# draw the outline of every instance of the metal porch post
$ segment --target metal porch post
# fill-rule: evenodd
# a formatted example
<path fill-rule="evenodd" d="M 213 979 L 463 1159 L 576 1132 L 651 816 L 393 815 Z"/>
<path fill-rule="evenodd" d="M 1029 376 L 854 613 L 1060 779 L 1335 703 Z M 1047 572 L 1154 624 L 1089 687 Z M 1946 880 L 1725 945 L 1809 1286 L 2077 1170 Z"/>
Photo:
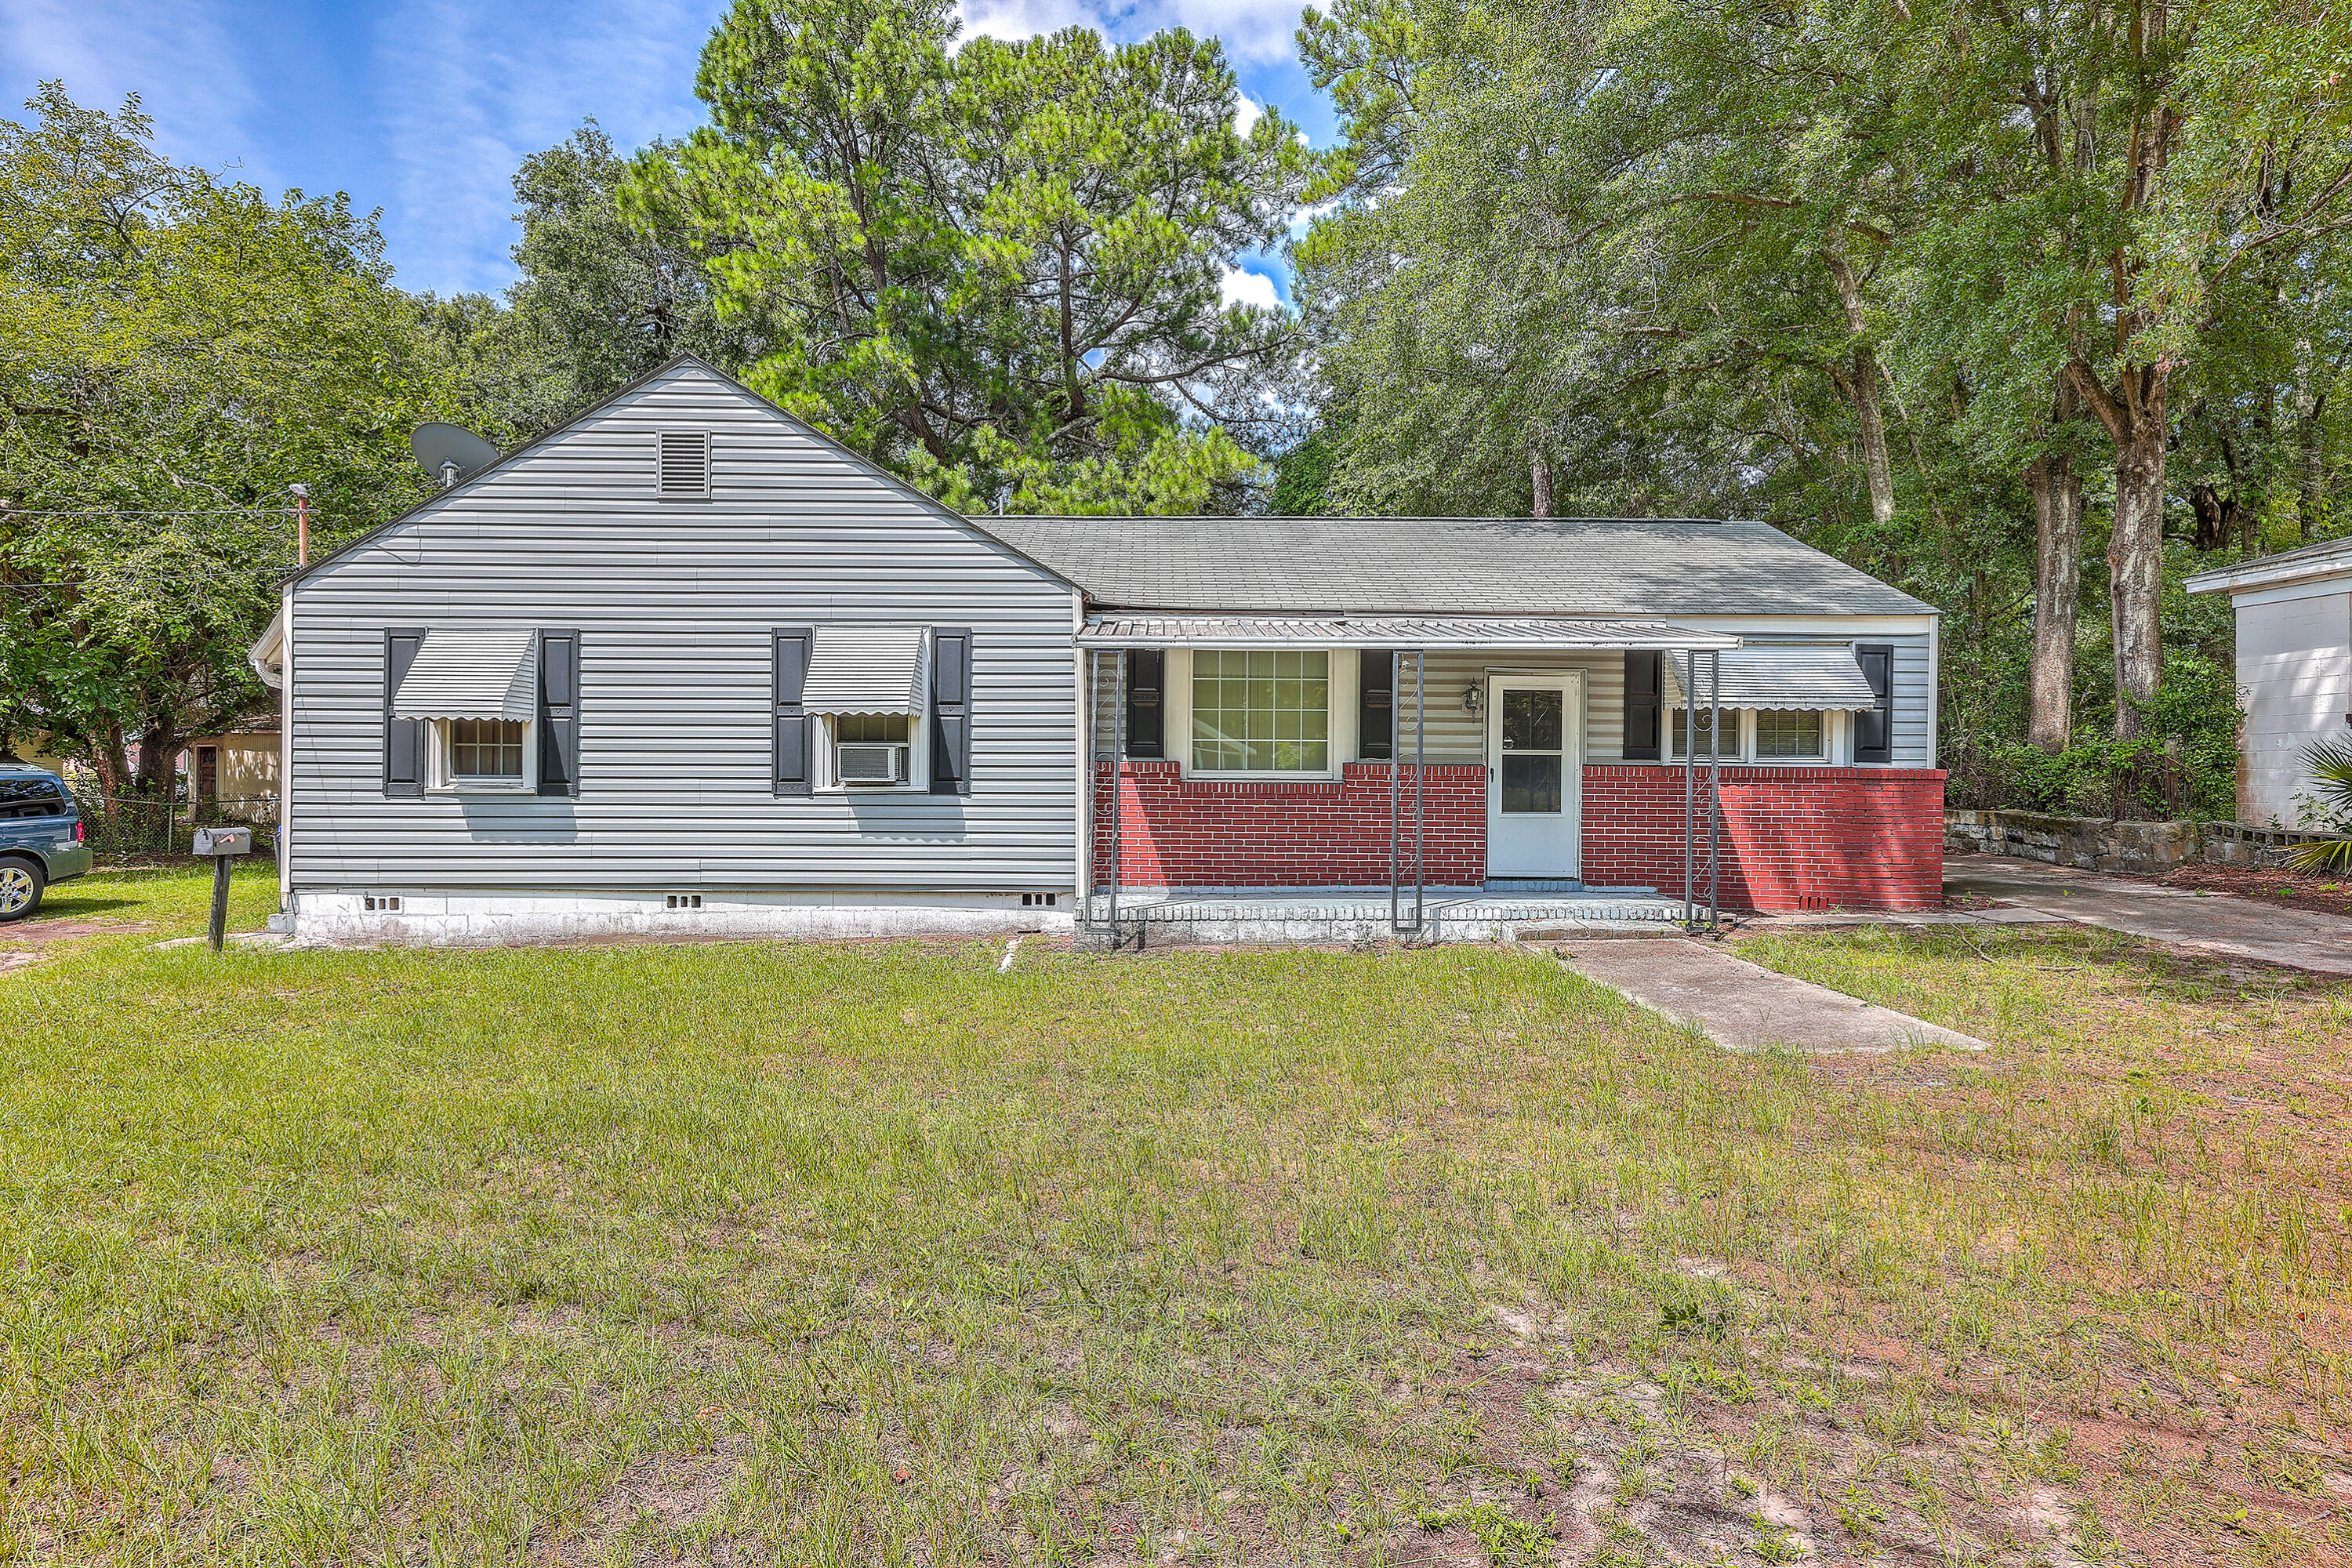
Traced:
<path fill-rule="evenodd" d="M 1415 782 L 1415 910 L 1414 930 L 1417 934 L 1423 930 L 1425 896 L 1425 648 L 1415 649 L 1416 715 Z"/>
<path fill-rule="evenodd" d="M 1711 722 L 1710 775 L 1708 841 L 1709 894 L 1708 905 L 1710 931 L 1719 928 L 1720 736 L 1720 723 L 1723 709 L 1720 699 L 1720 650 L 1710 652 L 1710 686 Z"/>
<path fill-rule="evenodd" d="M 1390 901 L 1391 928 L 1392 935 L 1400 930 L 1401 836 L 1400 795 L 1402 760 L 1398 754 L 1395 692 L 1397 657 L 1393 651 L 1391 656 L 1389 721 L 1391 731 L 1388 747 L 1391 787 Z"/>
<path fill-rule="evenodd" d="M 1128 658 L 1126 649 L 1114 649 L 1111 654 L 1114 663 L 1113 700 L 1114 716 L 1111 765 L 1110 859 L 1108 890 L 1108 916 L 1114 949 L 1120 943 L 1117 920 L 1117 900 L 1122 854 L 1121 833 L 1121 799 L 1123 793 L 1124 729 Z"/>
<path fill-rule="evenodd" d="M 1692 924 L 1696 841 L 1696 651 L 1685 655 L 1685 853 L 1683 900 L 1683 922 L 1686 929 Z"/>

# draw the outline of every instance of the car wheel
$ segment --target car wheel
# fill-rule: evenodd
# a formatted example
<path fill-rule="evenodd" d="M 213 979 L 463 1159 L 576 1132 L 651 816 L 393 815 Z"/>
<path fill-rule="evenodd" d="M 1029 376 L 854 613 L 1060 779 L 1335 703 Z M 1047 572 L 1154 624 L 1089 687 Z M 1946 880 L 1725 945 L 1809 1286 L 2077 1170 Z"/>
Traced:
<path fill-rule="evenodd" d="M 45 889 L 46 878 L 41 868 L 29 863 L 13 860 L 0 860 L 0 924 L 21 920 L 37 910 Z"/>

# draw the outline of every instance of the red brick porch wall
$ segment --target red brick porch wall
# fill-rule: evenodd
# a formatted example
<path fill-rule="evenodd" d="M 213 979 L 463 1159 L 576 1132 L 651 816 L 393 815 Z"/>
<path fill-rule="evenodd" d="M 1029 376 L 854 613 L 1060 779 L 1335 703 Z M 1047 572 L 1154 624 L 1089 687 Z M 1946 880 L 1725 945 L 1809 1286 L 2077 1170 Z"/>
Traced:
<path fill-rule="evenodd" d="M 1722 901 L 1726 907 L 1772 910 L 1930 907 L 1940 900 L 1944 773 L 1936 770 L 1726 766 L 1723 770 Z M 1339 781 L 1186 781 L 1177 762 L 1129 761 L 1122 767 L 1120 882 L 1132 886 L 1374 886 L 1389 879 L 1389 782 L 1386 763 L 1347 763 Z M 1588 765 L 1583 771 L 1582 879 L 1588 886 L 1649 886 L 1679 898 L 1682 890 L 1683 775 L 1680 767 L 1637 763 Z M 1476 763 L 1427 767 L 1427 881 L 1439 886 L 1475 885 L 1485 880 L 1486 769 Z M 1110 767 L 1097 765 L 1096 866 L 1109 863 Z M 1411 852 L 1411 770 L 1402 778 L 1406 852 Z M 1698 893 L 1705 890 L 1703 838 Z"/>
<path fill-rule="evenodd" d="M 1771 911 L 1818 909 L 1913 909 L 1940 903 L 1944 773 L 1941 770 L 1725 766 L 1721 775 L 1723 821 L 1721 899 L 1724 906 Z M 1583 771 L 1582 877 L 1589 886 L 1648 885 L 1680 897 L 1683 862 L 1683 773 L 1680 767 L 1638 764 L 1589 765 Z M 1706 889 L 1704 837 L 1698 847 L 1697 892 Z M 1706 796 L 1703 773 L 1697 799 L 1703 815 Z"/>
<path fill-rule="evenodd" d="M 1179 763 L 1128 760 L 1121 771 L 1120 881 L 1131 886 L 1383 886 L 1389 881 L 1390 806 L 1388 764 L 1348 763 L 1338 781 L 1185 780 Z M 1429 764 L 1425 798 L 1426 880 L 1434 885 L 1477 885 L 1485 879 L 1486 767 L 1475 764 Z M 1109 864 L 1110 769 L 1097 763 L 1096 866 Z M 1401 779 L 1404 876 L 1412 876 L 1412 781 L 1410 767 Z"/>

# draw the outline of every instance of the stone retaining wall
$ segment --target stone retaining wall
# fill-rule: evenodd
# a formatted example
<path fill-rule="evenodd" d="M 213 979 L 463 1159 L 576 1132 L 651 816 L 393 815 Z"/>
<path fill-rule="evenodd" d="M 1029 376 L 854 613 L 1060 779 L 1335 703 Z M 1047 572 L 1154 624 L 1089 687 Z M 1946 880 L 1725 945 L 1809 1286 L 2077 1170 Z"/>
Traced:
<path fill-rule="evenodd" d="M 2156 874 L 2183 864 L 2207 863 L 2257 868 L 2281 867 L 2295 847 L 2334 836 L 2218 822 L 2107 820 L 2013 810 L 1946 810 L 1945 841 L 1948 849 L 1992 853 L 2084 868 Z"/>

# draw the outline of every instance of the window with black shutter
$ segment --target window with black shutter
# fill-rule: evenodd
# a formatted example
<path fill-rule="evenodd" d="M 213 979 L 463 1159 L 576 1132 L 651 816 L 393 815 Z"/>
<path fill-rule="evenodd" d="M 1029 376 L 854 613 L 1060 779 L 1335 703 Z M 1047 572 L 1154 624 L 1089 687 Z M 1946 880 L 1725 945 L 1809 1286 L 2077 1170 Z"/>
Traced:
<path fill-rule="evenodd" d="M 383 793 L 388 797 L 420 796 L 425 793 L 425 720 L 394 718 L 394 706 L 402 683 L 426 637 L 424 628 L 393 628 L 384 633 Z"/>
<path fill-rule="evenodd" d="M 1858 645 L 1854 651 L 1855 659 L 1873 694 L 1873 707 L 1855 712 L 1855 761 L 1860 763 L 1887 763 L 1892 762 L 1892 685 L 1893 647 L 1888 645 Z"/>
<path fill-rule="evenodd" d="M 1395 651 L 1366 649 L 1359 653 L 1359 757 L 1364 761 L 1392 760 L 1394 752 L 1395 678 Z"/>
<path fill-rule="evenodd" d="M 579 632 L 570 629 L 541 630 L 539 666 L 539 732 L 540 760 L 537 793 L 542 796 L 578 796 L 579 789 Z"/>
<path fill-rule="evenodd" d="M 813 784 L 809 720 L 803 708 L 803 689 L 814 634 L 813 626 L 778 628 L 772 633 L 773 792 L 780 796 L 811 795 Z"/>
<path fill-rule="evenodd" d="M 1624 656 L 1624 707 L 1622 753 L 1628 760 L 1661 760 L 1662 655 L 1655 651 L 1628 651 Z"/>
<path fill-rule="evenodd" d="M 934 627 L 931 641 L 933 662 L 930 698 L 932 726 L 931 749 L 932 795 L 963 795 L 971 793 L 971 660 L 972 635 L 967 627 Z"/>
<path fill-rule="evenodd" d="M 1130 649 L 1127 654 L 1127 712 L 1126 719 L 1127 755 L 1132 758 L 1159 759 L 1165 757 L 1164 716 L 1164 652 L 1152 649 Z"/>

